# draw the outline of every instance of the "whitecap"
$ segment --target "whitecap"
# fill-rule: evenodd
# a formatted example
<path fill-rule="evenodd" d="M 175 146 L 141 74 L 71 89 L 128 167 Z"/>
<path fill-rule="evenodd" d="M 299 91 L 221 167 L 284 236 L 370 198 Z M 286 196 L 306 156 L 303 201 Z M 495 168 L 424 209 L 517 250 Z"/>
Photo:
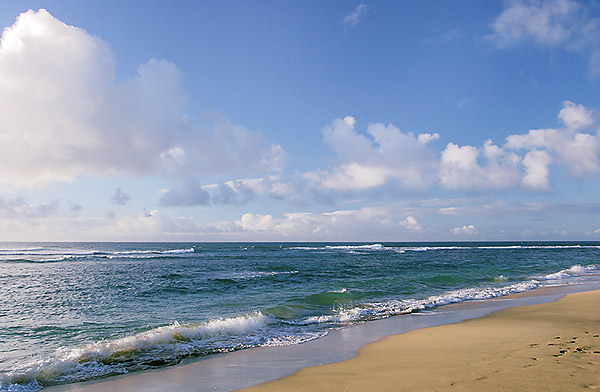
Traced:
<path fill-rule="evenodd" d="M 59 350 L 54 357 L 41 360 L 34 361 L 21 367 L 5 373 L 0 381 L 0 390 L 36 391 L 41 389 L 41 385 L 47 382 L 56 383 L 73 382 L 105 376 L 109 374 L 124 373 L 128 371 L 126 367 L 122 366 L 123 361 L 142 357 L 144 352 L 160 351 L 169 347 L 178 346 L 180 352 L 191 352 L 197 345 L 202 345 L 205 340 L 209 342 L 217 338 L 235 336 L 242 336 L 254 330 L 262 328 L 269 322 L 269 318 L 259 312 L 247 315 L 229 318 L 220 318 L 197 324 L 181 324 L 176 321 L 172 324 L 156 328 L 134 335 L 112 340 L 103 340 L 75 348 Z M 154 359 L 161 359 L 160 355 Z"/>
<path fill-rule="evenodd" d="M 555 273 L 548 274 L 541 278 L 545 280 L 558 280 L 566 278 L 581 276 L 587 274 L 591 272 L 597 272 L 598 268 L 596 265 L 592 265 L 584 266 L 578 264 L 566 269 L 565 269 Z"/>

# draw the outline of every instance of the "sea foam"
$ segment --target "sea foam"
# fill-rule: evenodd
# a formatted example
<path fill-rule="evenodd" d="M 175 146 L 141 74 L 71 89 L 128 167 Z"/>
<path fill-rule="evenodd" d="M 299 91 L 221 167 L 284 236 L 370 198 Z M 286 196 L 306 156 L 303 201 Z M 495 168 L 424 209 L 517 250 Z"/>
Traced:
<path fill-rule="evenodd" d="M 342 307 L 332 314 L 307 317 L 301 321 L 306 324 L 317 323 L 353 323 L 359 321 L 364 321 L 417 312 L 433 308 L 439 306 L 468 301 L 473 300 L 478 300 L 489 299 L 530 290 L 539 287 L 539 282 L 533 279 L 531 280 L 517 283 L 501 287 L 486 287 L 468 288 L 457 290 L 448 291 L 440 294 L 421 299 L 407 299 L 368 303 L 346 308 Z"/>
<path fill-rule="evenodd" d="M 116 258 L 142 259 L 166 257 L 177 255 L 182 255 L 196 252 L 194 247 L 189 248 L 165 250 L 141 250 L 119 251 L 81 250 L 68 250 L 57 248 L 32 247 L 30 248 L 0 249 L 0 262 L 31 262 L 36 263 L 57 262 L 94 257 L 111 259 Z"/>
<path fill-rule="evenodd" d="M 589 273 L 598 272 L 598 267 L 595 265 L 589 265 L 585 266 L 579 265 L 575 265 L 571 267 L 560 271 L 555 273 L 545 275 L 542 279 L 549 280 L 558 280 L 566 278 L 570 278 L 572 277 L 585 275 Z"/>
<path fill-rule="evenodd" d="M 314 247 L 308 246 L 294 246 L 287 249 L 312 251 L 333 250 L 349 251 L 372 250 L 384 250 L 395 251 L 402 254 L 406 251 L 420 252 L 429 251 L 462 250 L 470 250 L 474 249 L 489 250 L 512 250 L 545 249 L 549 250 L 572 249 L 600 249 L 600 246 L 594 245 L 505 245 L 481 246 L 478 245 L 466 246 L 387 246 L 378 243 L 376 244 L 345 245 L 331 245 Z"/>
<path fill-rule="evenodd" d="M 176 363 L 181 358 L 190 355 L 205 342 L 221 338 L 225 339 L 238 335 L 243 336 L 266 325 L 269 319 L 260 312 L 248 315 L 222 319 L 215 319 L 201 324 L 181 324 L 177 322 L 156 328 L 134 335 L 112 340 L 103 340 L 79 347 L 59 350 L 52 358 L 37 360 L 9 372 L 0 378 L 0 390 L 17 391 L 39 391 L 43 385 L 68 382 L 74 382 L 116 374 L 126 373 L 130 370 L 139 370 L 150 367 L 155 363 L 160 365 Z"/>

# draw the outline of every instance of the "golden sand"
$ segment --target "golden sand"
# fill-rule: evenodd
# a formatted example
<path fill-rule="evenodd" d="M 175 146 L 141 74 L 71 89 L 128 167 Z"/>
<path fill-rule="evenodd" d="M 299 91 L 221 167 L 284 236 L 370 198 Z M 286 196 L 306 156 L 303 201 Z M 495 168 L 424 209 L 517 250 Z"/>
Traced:
<path fill-rule="evenodd" d="M 361 349 L 355 358 L 339 363 L 303 369 L 293 375 L 244 390 L 248 392 L 289 391 L 520 391 L 555 391 L 600 390 L 600 290 L 569 295 L 556 302 L 507 309 L 482 318 L 454 324 L 418 330 L 386 338 Z"/>

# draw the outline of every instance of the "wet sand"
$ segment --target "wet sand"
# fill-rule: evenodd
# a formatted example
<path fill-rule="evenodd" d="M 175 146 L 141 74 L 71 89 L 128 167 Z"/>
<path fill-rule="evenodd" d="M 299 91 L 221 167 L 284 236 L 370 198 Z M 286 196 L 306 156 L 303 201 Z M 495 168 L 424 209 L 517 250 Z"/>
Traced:
<path fill-rule="evenodd" d="M 403 334 L 388 337 L 362 348 L 356 357 L 342 362 L 303 369 L 290 376 L 243 390 L 249 392 L 290 391 L 548 391 L 600 390 L 600 290 L 570 294 L 556 302 L 511 308 L 480 318 L 453 324 L 416 330 Z"/>

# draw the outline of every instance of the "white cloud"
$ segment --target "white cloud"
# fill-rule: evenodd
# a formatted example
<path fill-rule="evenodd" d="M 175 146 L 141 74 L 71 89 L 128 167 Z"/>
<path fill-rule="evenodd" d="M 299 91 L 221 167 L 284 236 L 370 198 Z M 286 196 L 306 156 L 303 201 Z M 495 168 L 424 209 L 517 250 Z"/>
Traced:
<path fill-rule="evenodd" d="M 551 161 L 551 159 L 548 153 L 544 151 L 534 151 L 536 150 L 527 153 L 522 161 L 526 169 L 526 174 L 522 179 L 522 184 L 527 188 L 538 191 L 544 191 L 549 189 L 549 182 L 550 172 L 548 166 Z"/>
<path fill-rule="evenodd" d="M 552 146 L 553 142 L 557 137 L 556 135 L 559 131 L 552 129 L 534 129 L 536 130 L 531 130 L 526 134 L 521 134 L 509 135 L 506 139 L 505 147 L 516 150 L 523 149 L 548 148 Z"/>
<path fill-rule="evenodd" d="M 573 177 L 589 176 L 599 172 L 598 154 L 600 150 L 600 136 L 582 131 L 596 129 L 595 111 L 569 101 L 564 101 L 557 118 L 566 126 L 561 129 L 536 129 L 524 134 L 509 135 L 504 146 L 497 145 L 491 140 L 486 140 L 482 146 L 459 145 L 449 142 L 436 161 L 435 152 L 430 143 L 440 138 L 437 133 L 404 133 L 393 125 L 369 124 L 365 133 L 359 133 L 356 129 L 356 120 L 350 116 L 336 119 L 322 129 L 324 142 L 335 152 L 337 162 L 327 170 L 319 169 L 296 175 L 272 175 L 258 178 L 238 180 L 204 186 L 216 203 L 243 204 L 254 199 L 254 195 L 290 200 L 297 206 L 305 205 L 307 195 L 322 203 L 332 203 L 337 193 L 362 192 L 380 189 L 389 191 L 390 187 L 395 191 L 399 189 L 424 191 L 434 185 L 436 179 L 443 188 L 454 190 L 508 189 L 520 186 L 526 189 L 540 192 L 550 190 L 551 168 L 562 164 L 566 166 Z M 451 211 L 440 211 L 447 214 Z"/>
<path fill-rule="evenodd" d="M 564 101 L 557 118 L 566 126 L 561 129 L 534 129 L 525 134 L 508 135 L 503 146 L 497 145 L 491 140 L 486 140 L 482 146 L 460 145 L 449 142 L 437 161 L 430 143 L 440 137 L 435 133 L 422 133 L 416 136 L 412 133 L 403 133 L 393 125 L 369 124 L 365 133 L 360 133 L 355 129 L 356 120 L 350 116 L 333 120 L 331 124 L 323 128 L 323 140 L 335 151 L 338 163 L 328 170 L 318 169 L 303 174 L 303 178 L 307 183 L 303 191 L 319 190 L 330 196 L 335 192 L 360 192 L 394 185 L 406 189 L 423 191 L 434 185 L 435 176 L 442 187 L 452 190 L 508 189 L 520 186 L 537 192 L 550 190 L 551 166 L 565 165 L 573 177 L 591 176 L 599 172 L 600 133 L 587 133 L 583 130 L 598 129 L 595 111 L 569 101 Z"/>
<path fill-rule="evenodd" d="M 465 225 L 461 227 L 456 227 L 452 229 L 451 230 L 452 233 L 456 235 L 471 235 L 475 234 L 475 229 L 474 225 L 470 224 L 472 225 Z"/>
<path fill-rule="evenodd" d="M 275 229 L 277 225 L 273 219 L 272 215 L 256 215 L 249 213 L 247 213 L 242 216 L 240 220 L 236 220 L 235 223 L 245 230 L 252 231 L 269 231 Z"/>
<path fill-rule="evenodd" d="M 158 234 L 164 231 L 161 227 L 161 217 L 158 210 L 153 210 L 149 212 L 145 211 L 143 214 L 139 214 L 137 217 L 131 216 L 127 216 L 122 218 L 112 226 L 110 231 L 127 235 L 131 233 L 139 233 L 146 237 Z"/>
<path fill-rule="evenodd" d="M 580 104 L 576 104 L 570 101 L 563 101 L 563 107 L 560 111 L 558 117 L 567 127 L 569 129 L 577 130 L 584 129 L 594 124 L 593 110 L 587 110 L 584 106 Z"/>
<path fill-rule="evenodd" d="M 494 225 L 505 219 L 509 221 L 513 224 L 516 216 L 521 222 L 528 221 L 538 221 L 547 217 L 564 215 L 569 216 L 581 215 L 586 216 L 594 216 L 600 214 L 600 203 L 579 203 L 575 204 L 565 203 L 541 202 L 525 201 L 527 202 L 513 202 L 505 200 L 490 200 L 486 198 L 468 198 L 446 203 L 451 205 L 447 207 L 438 208 L 437 213 L 443 215 L 493 219 Z"/>
<path fill-rule="evenodd" d="M 507 188 L 518 182 L 519 175 L 518 166 L 520 159 L 515 153 L 508 152 L 493 144 L 491 140 L 487 140 L 482 148 L 471 146 L 459 146 L 451 142 L 442 153 L 439 168 L 440 183 L 448 189 L 497 188 Z M 480 155 L 485 159 L 485 165 L 480 165 Z"/>
<path fill-rule="evenodd" d="M 460 208 L 452 206 L 453 207 L 443 207 L 438 209 L 438 213 L 442 215 L 459 215 L 461 210 Z"/>
<path fill-rule="evenodd" d="M 600 151 L 600 135 L 579 132 L 579 129 L 594 126 L 593 112 L 580 105 L 576 105 L 569 101 L 565 101 L 558 117 L 567 127 L 563 129 L 541 129 L 531 130 L 526 134 L 509 135 L 506 139 L 505 148 L 517 150 L 524 149 L 544 151 L 548 157 L 544 157 L 545 167 L 551 162 L 546 158 L 551 157 L 553 163 L 564 163 L 569 169 L 571 175 L 575 177 L 589 176 L 597 173 L 599 169 L 598 155 Z M 529 158 L 530 167 L 535 162 Z M 543 157 L 539 153 L 535 153 L 539 159 Z"/>
<path fill-rule="evenodd" d="M 139 241 L 177 239 L 200 240 L 258 240 L 327 241 L 332 240 L 371 241 L 393 240 L 399 237 L 415 239 L 421 229 L 415 217 L 407 216 L 403 221 L 390 218 L 401 213 L 406 216 L 402 209 L 392 206 L 377 206 L 351 210 L 339 210 L 321 213 L 305 212 L 294 212 L 286 213 L 277 218 L 270 214 L 246 213 L 236 220 L 206 223 L 193 216 L 179 216 L 168 210 L 154 209 L 146 210 L 136 215 L 118 217 L 111 210 L 99 217 L 86 217 L 78 220 L 34 219 L 19 217 L 13 219 L 0 219 L 0 228 L 5 230 L 12 225 L 18 225 L 18 230 L 13 230 L 15 240 L 30 238 L 32 232 L 42 239 L 53 240 L 71 238 L 84 241 L 90 239 Z M 53 216 L 67 216 L 65 209 L 58 209 Z M 0 199 L 0 217 L 2 208 Z"/>
<path fill-rule="evenodd" d="M 416 232 L 421 230 L 421 228 L 417 221 L 414 217 L 410 216 L 409 215 L 406 219 L 400 222 L 400 225 L 410 231 L 414 231 Z"/>
<path fill-rule="evenodd" d="M 591 76 L 596 77 L 600 75 L 600 62 L 598 58 L 600 51 L 600 18 L 590 18 L 591 11 L 588 4 L 571 0 L 551 0 L 547 1 L 531 0 L 517 0 L 507 2 L 508 7 L 499 15 L 491 25 L 493 33 L 487 38 L 501 47 L 509 47 L 522 42 L 533 42 L 539 45 L 550 47 L 561 47 L 567 50 L 581 53 L 588 58 L 588 69 Z"/>
<path fill-rule="evenodd" d="M 160 155 L 161 163 L 165 169 L 170 170 L 175 169 L 181 167 L 185 165 L 185 152 L 183 148 L 179 147 L 173 147 L 163 152 Z"/>
<path fill-rule="evenodd" d="M 563 44 L 572 38 L 572 23 L 576 21 L 581 7 L 577 2 L 568 0 L 553 0 L 551 1 L 517 1 L 509 2 L 510 6 L 499 15 L 492 24 L 494 35 L 490 37 L 506 45 L 515 43 L 523 39 L 530 39 L 538 43 L 549 45 Z"/>
<path fill-rule="evenodd" d="M 576 133 L 566 144 L 556 146 L 556 150 L 564 162 L 569 166 L 571 174 L 577 177 L 589 175 L 597 173 L 599 169 L 598 162 L 598 155 L 600 151 L 600 142 L 598 136 L 582 133 Z"/>
<path fill-rule="evenodd" d="M 418 135 L 418 142 L 422 144 L 426 144 L 431 141 L 439 139 L 439 134 L 435 133 L 434 134 L 428 133 L 422 133 Z"/>
<path fill-rule="evenodd" d="M 324 189 L 331 189 L 339 191 L 352 190 L 362 190 L 377 187 L 382 185 L 391 177 L 392 173 L 385 166 L 364 166 L 358 163 L 346 164 L 334 169 L 332 173 L 322 171 L 310 173 L 306 178 L 310 178 L 314 174 Z"/>
<path fill-rule="evenodd" d="M 448 188 L 453 189 L 468 186 L 474 181 L 480 181 L 476 179 L 480 177 L 481 167 L 477 164 L 477 159 L 479 152 L 477 148 L 473 146 L 459 146 L 451 142 L 442 153 L 440 168 L 440 179 L 442 184 Z"/>
<path fill-rule="evenodd" d="M 126 216 L 119 219 L 115 222 L 113 218 L 104 219 L 97 223 L 97 232 L 109 239 L 112 238 L 118 238 L 133 241 L 141 240 L 146 241 L 150 240 L 163 241 L 167 239 L 180 240 L 184 239 L 197 241 L 200 236 L 209 235 L 219 235 L 221 240 L 227 237 L 228 234 L 237 230 L 234 224 L 221 222 L 207 225 L 198 223 L 194 217 L 188 216 L 174 216 L 165 211 L 155 209 L 135 216 Z"/>
<path fill-rule="evenodd" d="M 337 119 L 323 129 L 323 139 L 336 153 L 340 164 L 329 171 L 318 170 L 304 174 L 305 178 L 315 183 L 318 187 L 331 190 L 344 191 L 353 191 L 370 189 L 382 186 L 390 181 L 396 181 L 406 188 L 423 190 L 432 182 L 432 175 L 435 169 L 435 154 L 425 144 L 438 138 L 440 135 L 427 133 L 416 136 L 412 133 L 404 133 L 391 124 L 387 125 L 376 123 L 368 125 L 367 130 L 368 137 L 355 131 L 356 120 L 352 117 L 348 116 L 342 119 Z"/>
<path fill-rule="evenodd" d="M 322 133 L 324 142 L 331 147 L 342 160 L 350 161 L 360 159 L 364 156 L 370 153 L 371 147 L 371 142 L 363 135 L 356 132 L 355 129 L 356 120 L 351 116 L 347 116 L 342 119 L 334 119 L 331 124 L 323 128 Z"/>
<path fill-rule="evenodd" d="M 199 129 L 184 113 L 187 101 L 181 70 L 168 61 L 152 59 L 140 66 L 134 79 L 115 81 L 115 56 L 107 44 L 84 30 L 64 24 L 42 9 L 21 14 L 12 26 L 4 29 L 0 44 L 0 187 L 35 186 L 53 181 L 73 181 L 78 174 L 97 175 L 127 174 L 142 175 L 172 172 L 201 175 L 214 175 L 264 172 L 281 168 L 285 156 L 280 146 L 270 144 L 261 134 L 233 124 L 222 118 L 215 121 L 212 129 Z"/>
<path fill-rule="evenodd" d="M 367 13 L 369 8 L 366 4 L 362 3 L 360 3 L 354 10 L 345 16 L 343 20 L 344 24 L 349 25 L 353 27 L 357 25 L 362 16 L 366 14 Z"/>
<path fill-rule="evenodd" d="M 266 215 L 247 213 L 234 223 L 248 233 L 259 233 L 268 234 L 270 239 L 283 238 L 298 240 L 336 240 L 344 239 L 365 241 L 385 235 L 389 237 L 389 231 L 393 230 L 396 235 L 412 235 L 423 230 L 414 216 L 408 216 L 403 220 L 395 220 L 391 218 L 401 212 L 392 206 L 382 206 L 380 207 L 369 207 L 353 210 L 339 210 L 321 213 L 303 212 L 293 212 L 284 214 L 282 218 L 275 218 L 271 215 Z"/>

